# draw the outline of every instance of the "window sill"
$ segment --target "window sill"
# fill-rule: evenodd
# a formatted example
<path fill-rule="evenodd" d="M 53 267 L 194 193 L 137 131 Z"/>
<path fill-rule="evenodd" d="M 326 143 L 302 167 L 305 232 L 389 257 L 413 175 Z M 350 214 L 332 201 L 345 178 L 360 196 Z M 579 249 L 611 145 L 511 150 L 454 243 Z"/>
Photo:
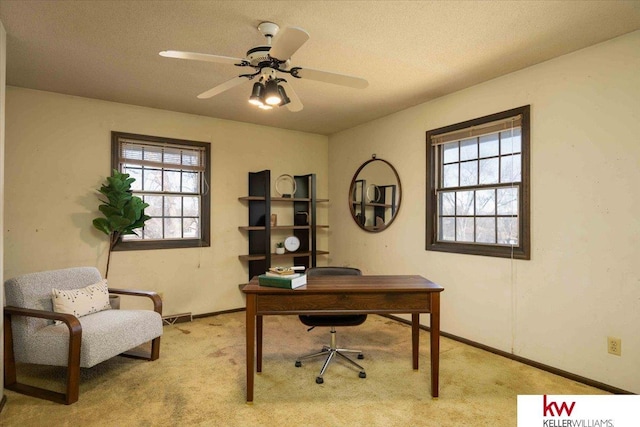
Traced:
<path fill-rule="evenodd" d="M 208 241 L 204 241 L 197 239 L 179 240 L 169 240 L 147 241 L 141 241 L 119 242 L 114 246 L 113 251 L 151 250 L 162 249 L 190 248 L 201 247 L 209 247 L 210 245 Z"/>
<path fill-rule="evenodd" d="M 530 260 L 530 252 L 524 248 L 520 247 L 507 247 L 471 244 L 436 242 L 438 243 L 428 243 L 425 250 L 432 251 L 445 252 L 472 255 L 476 255 L 517 259 Z"/>

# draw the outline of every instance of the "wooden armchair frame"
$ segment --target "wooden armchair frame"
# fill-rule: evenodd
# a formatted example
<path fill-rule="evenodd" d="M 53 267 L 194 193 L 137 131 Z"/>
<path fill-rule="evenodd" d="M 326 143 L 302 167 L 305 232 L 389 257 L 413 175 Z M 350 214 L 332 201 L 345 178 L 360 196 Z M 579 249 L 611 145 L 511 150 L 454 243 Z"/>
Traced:
<path fill-rule="evenodd" d="M 42 310 L 29 309 L 12 306 L 5 306 L 4 311 L 4 384 L 5 388 L 19 393 L 68 405 L 78 401 L 79 395 L 80 369 L 80 360 L 82 336 L 82 327 L 79 320 L 74 315 Z M 61 393 L 17 382 L 16 364 L 13 346 L 12 316 L 23 316 L 62 321 L 69 330 L 69 346 L 66 385 L 66 393 Z M 148 291 L 120 289 L 109 289 L 109 293 L 132 296 L 141 296 L 150 298 L 153 303 L 155 312 L 162 314 L 162 300 L 156 292 Z M 142 355 L 138 353 L 128 352 L 122 353 L 121 356 L 131 357 L 153 361 L 159 358 L 160 344 L 160 336 L 152 340 L 150 355 Z"/>

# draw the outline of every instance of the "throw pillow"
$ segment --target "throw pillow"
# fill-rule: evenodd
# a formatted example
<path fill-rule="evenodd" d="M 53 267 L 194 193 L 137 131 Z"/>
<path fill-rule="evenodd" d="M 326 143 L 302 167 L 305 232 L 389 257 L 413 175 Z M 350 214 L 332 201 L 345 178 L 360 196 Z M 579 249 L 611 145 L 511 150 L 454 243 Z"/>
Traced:
<path fill-rule="evenodd" d="M 90 314 L 111 308 L 109 301 L 109 297 L 107 281 L 104 279 L 97 283 L 80 289 L 66 290 L 52 289 L 53 299 L 53 306 L 54 312 L 72 314 L 77 317 L 81 317 Z M 63 323 L 56 320 L 56 324 Z"/>

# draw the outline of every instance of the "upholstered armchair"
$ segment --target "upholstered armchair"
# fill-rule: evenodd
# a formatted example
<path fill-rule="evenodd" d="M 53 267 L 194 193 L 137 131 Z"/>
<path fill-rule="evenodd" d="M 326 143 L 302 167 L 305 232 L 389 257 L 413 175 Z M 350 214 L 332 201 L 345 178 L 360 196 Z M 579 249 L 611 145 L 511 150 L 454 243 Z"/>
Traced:
<path fill-rule="evenodd" d="M 156 292 L 107 288 L 98 270 L 92 267 L 79 267 L 28 274 L 9 279 L 5 283 L 6 305 L 4 309 L 4 386 L 9 390 L 59 403 L 70 404 L 78 401 L 80 368 L 89 368 L 118 355 L 154 360 L 158 359 L 162 329 L 162 301 Z M 66 392 L 60 393 L 17 382 L 17 363 L 49 365 L 67 367 Z M 108 293 L 115 294 L 149 297 L 153 302 L 154 310 L 124 310 L 110 309 Z M 126 352 L 151 341 L 150 354 L 134 354 Z"/>

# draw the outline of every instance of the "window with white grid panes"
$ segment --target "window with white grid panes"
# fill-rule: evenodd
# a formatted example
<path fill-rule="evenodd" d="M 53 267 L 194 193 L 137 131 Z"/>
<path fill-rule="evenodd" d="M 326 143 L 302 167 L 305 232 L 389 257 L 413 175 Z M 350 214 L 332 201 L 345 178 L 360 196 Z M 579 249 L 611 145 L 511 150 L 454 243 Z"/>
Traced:
<path fill-rule="evenodd" d="M 427 132 L 427 168 L 428 172 L 427 217 L 427 250 L 529 259 L 529 154 L 529 106 L 505 112 Z"/>
<path fill-rule="evenodd" d="M 150 205 L 144 210 L 151 218 L 142 230 L 138 230 L 136 235 L 123 236 L 121 244 L 117 245 L 124 249 L 187 247 L 209 246 L 209 213 L 210 209 L 209 182 L 209 151 L 210 144 L 206 143 L 113 132 L 113 154 L 116 167 L 122 172 L 130 174 L 135 180 L 131 187 L 134 194 Z"/>

